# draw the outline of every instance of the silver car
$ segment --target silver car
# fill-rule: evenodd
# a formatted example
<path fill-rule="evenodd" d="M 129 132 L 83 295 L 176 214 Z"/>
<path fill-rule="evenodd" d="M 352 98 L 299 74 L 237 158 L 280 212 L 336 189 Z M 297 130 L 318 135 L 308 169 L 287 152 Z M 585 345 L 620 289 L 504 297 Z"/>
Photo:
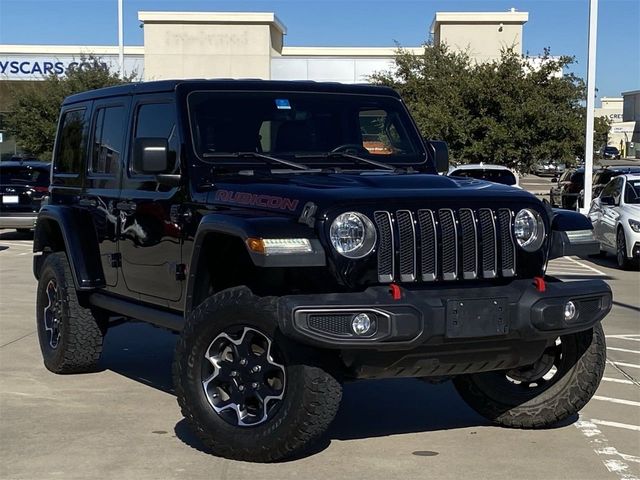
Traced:
<path fill-rule="evenodd" d="M 640 265 L 640 174 L 627 174 L 615 177 L 603 188 L 599 196 L 592 202 L 589 215 L 594 228 L 594 236 L 601 244 L 601 250 L 604 254 L 611 253 L 616 255 L 618 266 L 624 269 L 638 269 Z"/>

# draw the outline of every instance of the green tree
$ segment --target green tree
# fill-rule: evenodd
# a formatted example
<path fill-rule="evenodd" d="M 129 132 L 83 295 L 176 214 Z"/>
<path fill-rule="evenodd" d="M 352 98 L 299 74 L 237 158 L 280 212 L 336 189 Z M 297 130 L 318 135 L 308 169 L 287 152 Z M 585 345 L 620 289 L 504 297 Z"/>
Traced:
<path fill-rule="evenodd" d="M 19 145 L 32 154 L 44 159 L 50 159 L 52 154 L 58 117 L 61 105 L 65 97 L 80 92 L 115 85 L 132 81 L 136 73 L 129 74 L 122 80 L 103 63 L 100 58 L 93 56 L 83 56 L 75 67 L 69 68 L 64 76 L 56 74 L 50 74 L 42 81 L 33 83 L 25 87 L 21 85 L 12 87 L 11 94 L 12 102 L 9 106 L 9 111 L 5 116 L 5 122 L 9 134 L 16 136 Z"/>
<path fill-rule="evenodd" d="M 531 171 L 539 161 L 556 160 L 571 164 L 583 153 L 585 112 L 583 104 L 586 91 L 584 81 L 573 74 L 561 73 L 575 62 L 571 56 L 552 57 L 547 49 L 539 59 L 521 56 L 511 49 L 504 50 L 500 58 L 489 62 L 477 63 L 466 53 L 453 51 L 445 45 L 426 44 L 423 55 L 414 55 L 399 47 L 395 61 L 395 68 L 371 76 L 373 82 L 391 86 L 398 90 L 414 116 L 421 132 L 426 137 L 448 141 L 452 159 L 462 163 L 497 163 L 525 172 Z"/>

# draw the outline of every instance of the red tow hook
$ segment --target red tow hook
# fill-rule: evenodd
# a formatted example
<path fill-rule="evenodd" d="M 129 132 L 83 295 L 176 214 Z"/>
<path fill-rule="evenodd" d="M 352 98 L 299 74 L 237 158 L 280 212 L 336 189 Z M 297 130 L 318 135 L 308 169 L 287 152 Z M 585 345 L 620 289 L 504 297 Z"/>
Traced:
<path fill-rule="evenodd" d="M 542 293 L 545 292 L 546 288 L 546 284 L 543 277 L 534 277 L 534 284 L 537 290 L 537 291 Z"/>
<path fill-rule="evenodd" d="M 400 287 L 396 284 L 392 283 L 391 285 L 390 283 L 390 292 L 392 296 L 393 300 L 398 301 L 396 300 L 400 300 L 402 295 Z"/>

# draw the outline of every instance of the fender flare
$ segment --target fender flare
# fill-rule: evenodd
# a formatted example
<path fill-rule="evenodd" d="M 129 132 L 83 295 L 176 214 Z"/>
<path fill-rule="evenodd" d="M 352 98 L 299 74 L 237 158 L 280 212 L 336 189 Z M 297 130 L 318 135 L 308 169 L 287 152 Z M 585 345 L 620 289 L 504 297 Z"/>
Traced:
<path fill-rule="evenodd" d="M 33 249 L 34 253 L 41 252 L 48 246 L 45 224 L 55 223 L 60 230 L 66 254 L 69 261 L 75 285 L 77 290 L 90 290 L 105 287 L 106 283 L 99 253 L 97 235 L 93 226 L 93 220 L 90 213 L 61 205 L 47 205 L 42 207 L 38 215 L 35 228 Z M 34 261 L 34 275 L 38 273 L 42 256 L 35 256 Z"/>
<path fill-rule="evenodd" d="M 199 266 L 205 240 L 209 234 L 222 234 L 239 239 L 245 247 L 250 258 L 255 266 L 264 268 L 279 267 L 303 267 L 326 266 L 326 258 L 324 248 L 316 237 L 314 229 L 306 225 L 297 223 L 288 217 L 276 216 L 243 217 L 224 214 L 210 214 L 203 217 L 198 227 L 189 264 L 186 290 L 185 307 L 185 318 L 192 311 L 195 286 L 197 281 Z M 269 256 L 250 251 L 246 243 L 247 238 L 306 238 L 310 240 L 312 247 L 312 252 L 300 254 L 277 255 Z"/>

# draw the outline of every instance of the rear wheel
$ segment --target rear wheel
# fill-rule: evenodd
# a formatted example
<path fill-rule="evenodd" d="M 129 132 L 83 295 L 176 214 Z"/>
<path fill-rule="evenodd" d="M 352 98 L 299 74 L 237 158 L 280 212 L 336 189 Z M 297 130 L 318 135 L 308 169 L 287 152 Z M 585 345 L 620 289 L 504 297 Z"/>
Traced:
<path fill-rule="evenodd" d="M 504 426 L 522 428 L 542 428 L 551 426 L 575 414 L 582 409 L 595 393 L 603 374 L 606 360 L 606 350 L 604 333 L 599 322 L 593 329 L 586 331 L 560 337 L 546 349 L 542 356 L 535 364 L 507 371 L 478 373 L 456 377 L 453 382 L 457 390 L 470 407 L 486 418 Z"/>
<path fill-rule="evenodd" d="M 40 274 L 37 293 L 37 329 L 41 351 L 46 369 L 56 373 L 81 373 L 95 370 L 101 355 L 104 335 L 106 331 L 106 322 L 95 317 L 90 309 L 84 307 L 79 303 L 68 261 L 65 252 L 56 252 L 48 255 L 43 264 Z"/>
<path fill-rule="evenodd" d="M 219 293 L 205 300 L 189 317 L 177 346 L 174 363 L 174 381 L 177 397 L 184 416 L 200 438 L 216 455 L 237 460 L 264 462 L 280 460 L 302 451 L 323 434 L 336 414 L 341 398 L 341 384 L 315 360 L 317 353 L 292 342 L 278 332 L 274 300 L 254 297 L 248 289 L 234 288 Z"/>

